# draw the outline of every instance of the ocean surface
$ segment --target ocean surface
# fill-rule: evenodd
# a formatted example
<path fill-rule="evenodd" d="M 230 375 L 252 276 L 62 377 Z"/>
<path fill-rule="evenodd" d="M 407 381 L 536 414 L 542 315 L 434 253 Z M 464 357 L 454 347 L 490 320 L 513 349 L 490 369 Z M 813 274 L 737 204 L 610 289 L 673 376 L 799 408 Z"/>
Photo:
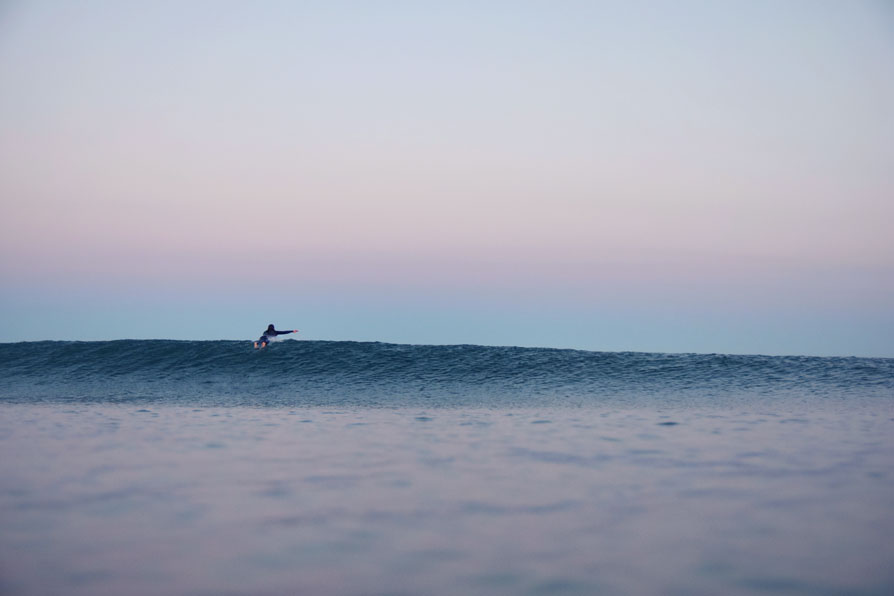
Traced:
<path fill-rule="evenodd" d="M 13 594 L 819 594 L 894 594 L 894 359 L 624 353 L 479 346 L 424 346 L 287 340 L 257 352 L 248 341 L 183 341 L 33 342 L 0 344 L 0 595 Z"/>

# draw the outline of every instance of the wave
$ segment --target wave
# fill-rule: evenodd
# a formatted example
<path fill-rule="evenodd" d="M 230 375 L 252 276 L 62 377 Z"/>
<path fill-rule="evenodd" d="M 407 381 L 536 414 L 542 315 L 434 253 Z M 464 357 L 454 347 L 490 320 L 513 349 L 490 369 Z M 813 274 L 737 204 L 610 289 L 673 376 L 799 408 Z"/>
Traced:
<path fill-rule="evenodd" d="M 894 397 L 894 363 L 893 359 L 595 352 L 576 350 L 465 345 L 437 346 L 335 341 L 280 341 L 263 350 L 254 350 L 247 341 L 120 340 L 103 342 L 29 342 L 0 344 L 0 398 L 4 401 L 89 401 L 120 402 L 161 400 L 172 403 L 230 405 L 327 405 L 444 407 L 449 406 L 519 406 L 598 403 L 630 406 L 645 400 L 678 404 L 690 401 L 730 403 L 761 398 L 840 399 L 852 396 Z"/>

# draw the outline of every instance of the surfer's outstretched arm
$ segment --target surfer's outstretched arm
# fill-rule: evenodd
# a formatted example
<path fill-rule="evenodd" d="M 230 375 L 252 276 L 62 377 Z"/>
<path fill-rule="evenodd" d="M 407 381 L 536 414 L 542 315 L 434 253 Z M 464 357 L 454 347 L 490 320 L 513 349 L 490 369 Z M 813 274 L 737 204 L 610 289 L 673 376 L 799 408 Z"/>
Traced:
<path fill-rule="evenodd" d="M 294 333 L 298 332 L 298 330 L 291 330 L 281 331 L 277 330 L 273 332 L 276 335 L 280 335 Z"/>

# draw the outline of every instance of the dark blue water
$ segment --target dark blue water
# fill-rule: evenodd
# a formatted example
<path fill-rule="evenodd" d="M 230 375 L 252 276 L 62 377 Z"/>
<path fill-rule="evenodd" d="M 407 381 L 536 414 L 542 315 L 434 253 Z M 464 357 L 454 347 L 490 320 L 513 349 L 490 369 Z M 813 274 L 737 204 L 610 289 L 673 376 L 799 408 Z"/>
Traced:
<path fill-rule="evenodd" d="M 442 595 L 642 594 L 892 594 L 894 550 L 894 359 L 618 353 L 480 346 L 428 346 L 285 340 L 258 352 L 246 341 L 158 341 L 0 343 L 0 552 L 0 594 L 110 596 L 121 594 L 422 594 Z"/>
<path fill-rule="evenodd" d="M 122 340 L 105 342 L 33 342 L 0 344 L 0 400 L 20 403 L 61 402 L 162 402 L 174 405 L 328 406 L 345 405 L 368 407 L 500 407 L 601 405 L 709 405 L 784 400 L 839 400 L 894 397 L 894 359 L 590 352 L 574 350 L 473 346 L 424 346 L 375 343 L 283 340 L 257 352 L 245 341 Z"/>

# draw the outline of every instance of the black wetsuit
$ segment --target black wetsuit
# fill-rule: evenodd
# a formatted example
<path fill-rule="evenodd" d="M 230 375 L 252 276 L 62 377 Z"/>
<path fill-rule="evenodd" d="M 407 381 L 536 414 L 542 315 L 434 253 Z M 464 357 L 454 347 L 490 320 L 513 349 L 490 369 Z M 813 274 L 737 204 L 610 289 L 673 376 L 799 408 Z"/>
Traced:
<path fill-rule="evenodd" d="M 267 327 L 269 328 L 262 334 L 257 343 L 269 343 L 271 335 L 273 337 L 280 335 L 293 333 L 295 330 L 279 331 L 271 327 Z"/>

